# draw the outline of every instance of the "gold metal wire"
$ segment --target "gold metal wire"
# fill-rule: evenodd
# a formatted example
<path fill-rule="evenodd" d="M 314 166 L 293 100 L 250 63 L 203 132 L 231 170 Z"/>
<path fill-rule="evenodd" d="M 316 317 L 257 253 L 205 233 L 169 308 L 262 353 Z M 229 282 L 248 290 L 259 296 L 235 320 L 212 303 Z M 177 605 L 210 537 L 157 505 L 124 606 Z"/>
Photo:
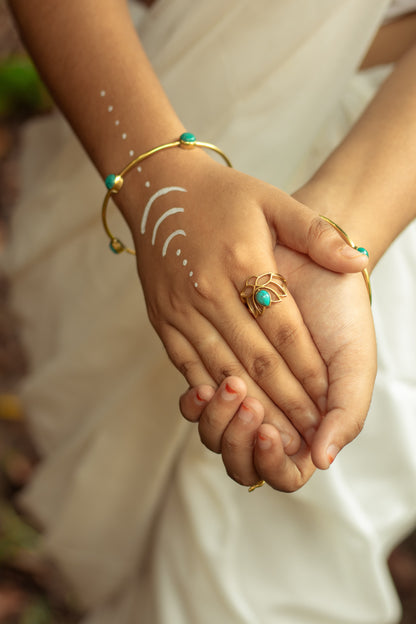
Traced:
<path fill-rule="evenodd" d="M 261 315 L 268 306 L 259 303 L 256 299 L 257 293 L 264 290 L 268 292 L 270 296 L 270 304 L 280 302 L 283 298 L 287 296 L 287 283 L 284 277 L 278 273 L 269 272 L 258 276 L 252 276 L 246 280 L 245 285 L 240 294 L 240 299 L 248 308 L 253 317 L 256 318 Z"/>
<path fill-rule="evenodd" d="M 251 492 L 258 488 L 262 487 L 265 483 L 265 481 L 264 480 L 260 480 L 255 484 L 251 486 L 248 488 L 248 492 Z"/>
<path fill-rule="evenodd" d="M 180 147 L 183 149 L 192 149 L 196 147 L 204 148 L 216 152 L 225 162 L 227 166 L 232 168 L 231 162 L 221 149 L 212 144 L 196 140 L 190 141 L 179 139 L 178 140 L 158 146 L 138 156 L 126 165 L 122 171 L 115 176 L 114 186 L 107 191 L 103 201 L 101 213 L 103 227 L 110 240 L 110 246 L 113 251 L 118 254 L 124 251 L 132 255 L 136 255 L 135 250 L 128 247 L 110 231 L 107 221 L 107 207 L 111 196 L 119 192 L 123 185 L 124 178 L 133 168 L 146 159 L 155 154 L 161 151 L 175 147 Z"/>
<path fill-rule="evenodd" d="M 357 250 L 359 246 L 356 246 L 352 240 L 344 230 L 333 221 L 329 218 L 323 215 L 320 215 L 320 218 L 330 224 L 341 236 L 346 243 L 352 248 Z M 366 286 L 369 296 L 370 302 L 370 306 L 372 303 L 372 293 L 369 275 L 366 267 L 362 272 Z"/>

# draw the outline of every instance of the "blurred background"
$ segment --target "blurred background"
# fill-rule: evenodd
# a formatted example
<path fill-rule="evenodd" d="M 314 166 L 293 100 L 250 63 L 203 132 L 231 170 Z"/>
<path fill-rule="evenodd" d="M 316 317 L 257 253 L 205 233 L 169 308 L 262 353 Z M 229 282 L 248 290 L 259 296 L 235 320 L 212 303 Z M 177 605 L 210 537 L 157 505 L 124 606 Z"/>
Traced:
<path fill-rule="evenodd" d="M 9 300 L 9 287 L 6 276 L 1 269 L 1 258 L 10 240 L 10 220 L 19 195 L 19 149 L 22 129 L 34 116 L 50 114 L 53 107 L 47 92 L 27 56 L 16 32 L 4 0 L 0 0 L 0 624 L 74 624 L 81 621 L 82 616 L 59 574 L 41 557 L 38 547 L 41 534 L 19 510 L 18 495 L 36 468 L 38 459 L 25 423 L 25 415 L 19 401 L 19 384 L 24 377 L 30 364 L 27 360 L 23 346 L 19 339 L 19 320 L 13 313 Z M 391 553 L 389 563 L 404 609 L 402 624 L 416 624 L 416 532 Z"/>

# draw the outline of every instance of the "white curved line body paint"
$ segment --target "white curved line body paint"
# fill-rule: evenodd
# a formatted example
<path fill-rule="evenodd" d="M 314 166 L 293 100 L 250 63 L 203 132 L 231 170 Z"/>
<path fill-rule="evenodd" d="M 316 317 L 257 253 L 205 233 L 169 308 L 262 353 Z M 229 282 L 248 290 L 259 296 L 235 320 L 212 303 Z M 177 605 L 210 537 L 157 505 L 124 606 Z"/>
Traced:
<path fill-rule="evenodd" d="M 176 230 L 168 236 L 163 246 L 162 253 L 162 257 L 166 256 L 167 249 L 169 244 L 173 238 L 179 235 L 186 236 L 186 234 L 184 230 Z"/>
<path fill-rule="evenodd" d="M 173 186 L 171 187 L 166 187 L 162 188 L 152 195 L 148 201 L 145 207 L 142 218 L 141 223 L 141 233 L 144 234 L 146 229 L 146 224 L 149 213 L 152 206 L 155 200 L 164 195 L 170 192 L 174 191 L 187 192 L 185 188 Z"/>
<path fill-rule="evenodd" d="M 167 217 L 180 212 L 184 212 L 184 208 L 177 207 L 168 210 L 164 213 L 162 215 L 157 221 L 154 227 L 152 237 L 152 244 L 154 247 L 157 231 L 160 225 Z"/>

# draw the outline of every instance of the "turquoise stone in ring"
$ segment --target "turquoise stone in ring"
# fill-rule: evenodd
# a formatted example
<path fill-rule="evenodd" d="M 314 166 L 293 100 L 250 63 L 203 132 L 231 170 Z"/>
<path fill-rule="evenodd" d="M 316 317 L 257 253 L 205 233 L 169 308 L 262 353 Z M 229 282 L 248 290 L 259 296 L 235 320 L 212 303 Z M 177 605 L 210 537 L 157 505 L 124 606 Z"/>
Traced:
<path fill-rule="evenodd" d="M 270 306 L 271 302 L 271 297 L 268 291 L 262 289 L 255 293 L 255 299 L 258 304 L 266 307 Z"/>
<path fill-rule="evenodd" d="M 368 257 L 369 257 L 369 254 L 367 250 L 363 247 L 356 247 L 356 250 L 365 255 Z"/>

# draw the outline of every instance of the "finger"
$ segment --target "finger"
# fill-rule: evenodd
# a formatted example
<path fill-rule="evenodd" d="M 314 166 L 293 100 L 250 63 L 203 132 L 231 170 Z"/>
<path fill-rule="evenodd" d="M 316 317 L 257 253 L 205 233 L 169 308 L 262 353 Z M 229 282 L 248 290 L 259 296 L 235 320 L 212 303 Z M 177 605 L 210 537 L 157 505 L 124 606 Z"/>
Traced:
<path fill-rule="evenodd" d="M 157 330 L 169 357 L 172 362 L 179 371 L 185 378 L 191 387 L 196 387 L 203 384 L 209 386 L 216 387 L 217 383 L 207 370 L 202 361 L 198 353 L 192 345 L 182 333 L 172 326 L 166 324 L 157 328 Z"/>
<path fill-rule="evenodd" d="M 275 226 L 278 241 L 284 245 L 294 250 L 308 255 L 318 264 L 333 271 L 342 272 L 360 272 L 368 265 L 368 257 L 348 245 L 331 225 L 322 220 L 316 213 L 303 204 L 292 198 L 291 210 L 281 210 L 281 201 L 287 202 L 287 196 L 281 197 L 281 191 L 274 189 L 267 201 L 265 208 L 265 213 Z"/>
<path fill-rule="evenodd" d="M 285 415 L 297 430 L 303 435 L 311 428 L 319 426 L 321 416 L 319 410 L 281 356 L 239 299 L 236 291 L 229 285 L 224 287 L 224 301 L 228 302 L 227 307 L 219 303 L 206 307 L 207 322 L 216 323 L 218 331 L 222 338 L 214 346 L 207 343 L 207 333 L 193 325 L 181 328 L 182 332 L 187 332 L 187 338 L 193 344 L 203 360 L 205 366 L 211 375 L 215 376 L 215 371 L 221 370 L 227 362 L 231 365 L 236 361 L 238 365 L 244 367 L 245 373 L 234 369 L 228 369 L 226 374 L 235 374 L 244 378 L 247 374 L 255 383 Z M 319 368 L 323 378 L 321 389 L 316 391 L 319 395 L 326 386 L 326 370 L 321 364 Z M 249 387 L 249 395 L 258 398 L 265 408 L 268 421 L 268 409 L 263 400 Z M 291 345 L 291 352 L 295 360 L 296 347 Z M 300 370 L 304 369 L 310 364 L 301 364 Z M 228 343 L 229 357 L 224 340 Z M 285 302 L 273 307 L 281 308 Z M 312 338 L 307 338 L 314 348 Z M 302 344 L 307 342 L 306 338 Z M 298 354 L 297 359 L 301 359 Z"/>
<path fill-rule="evenodd" d="M 201 385 L 194 388 L 190 388 L 184 393 L 181 395 L 179 403 L 181 412 L 185 419 L 189 420 L 191 422 L 197 422 L 206 406 L 215 394 L 215 388 L 208 385 Z"/>
<path fill-rule="evenodd" d="M 239 377 L 229 377 L 223 381 L 214 395 L 203 411 L 199 420 L 199 432 L 202 443 L 210 450 L 217 453 L 221 453 L 222 437 L 227 427 L 239 408 L 247 393 L 247 389 L 245 384 Z"/>
<path fill-rule="evenodd" d="M 362 430 L 369 409 L 376 371 L 376 367 L 370 363 L 376 361 L 376 352 L 370 353 L 372 347 L 366 343 L 366 353 L 360 353 L 360 350 L 355 349 L 355 353 L 351 354 L 345 349 L 337 355 L 334 362 L 330 363 L 330 382 L 328 396 L 328 411 L 321 424 L 313 440 L 311 449 L 313 462 L 319 469 L 327 469 L 343 447 L 352 441 Z M 343 362 L 352 362 L 356 365 L 347 369 Z"/>
<path fill-rule="evenodd" d="M 256 439 L 256 433 L 263 420 L 264 414 L 264 410 L 261 404 L 256 400 L 248 396 L 241 405 L 237 413 L 232 419 L 226 429 L 222 438 L 221 453 L 228 475 L 237 482 L 243 485 L 251 485 L 259 480 L 259 476 L 255 468 L 253 454 L 254 447 Z"/>
<path fill-rule="evenodd" d="M 309 479 L 314 472 L 315 468 L 311 461 L 309 448 L 303 443 L 298 453 L 294 457 L 289 457 L 285 454 L 281 440 L 277 431 L 269 425 L 263 424 L 258 429 L 254 455 L 255 465 L 260 478 L 264 480 L 272 487 L 277 490 L 287 492 L 294 492 L 304 485 Z"/>
<path fill-rule="evenodd" d="M 298 451 L 300 443 L 299 433 L 281 410 L 253 379 L 253 373 L 249 374 L 219 333 L 214 329 L 209 321 L 201 316 L 198 320 L 181 328 L 182 332 L 187 332 L 187 340 L 193 343 L 197 352 L 203 360 L 205 368 L 218 385 L 226 378 L 232 376 L 238 377 L 245 382 L 248 394 L 259 401 L 263 405 L 265 412 L 265 419 L 279 429 L 281 435 L 285 445 L 285 449 L 288 454 L 293 454 Z M 308 396 L 296 381 L 281 359 L 279 358 L 287 373 L 287 386 L 294 380 L 298 392 L 306 398 L 310 412 L 314 411 L 314 419 L 305 421 L 309 428 L 315 421 L 316 408 Z M 242 307 L 243 317 L 250 327 L 255 329 L 255 340 L 259 339 L 266 342 L 268 352 L 267 357 L 272 358 L 277 355 L 256 323 L 247 314 L 246 318 Z M 256 370 L 258 377 L 266 376 L 266 371 Z M 286 379 L 282 378 L 282 395 L 285 391 L 284 384 Z M 303 405 L 297 410 L 302 416 Z M 177 365 L 180 370 L 184 368 L 178 361 Z M 188 363 L 186 368 L 188 373 L 190 368 Z M 262 358 L 262 364 L 267 358 Z"/>
<path fill-rule="evenodd" d="M 327 368 L 303 321 L 302 317 L 296 304 L 288 291 L 287 297 L 265 309 L 263 314 L 257 318 L 257 322 L 276 350 L 282 357 L 294 375 L 317 406 L 321 415 L 325 411 L 328 386 L 327 377 Z M 315 421 L 311 426 L 318 426 L 320 421 L 317 413 Z"/>

